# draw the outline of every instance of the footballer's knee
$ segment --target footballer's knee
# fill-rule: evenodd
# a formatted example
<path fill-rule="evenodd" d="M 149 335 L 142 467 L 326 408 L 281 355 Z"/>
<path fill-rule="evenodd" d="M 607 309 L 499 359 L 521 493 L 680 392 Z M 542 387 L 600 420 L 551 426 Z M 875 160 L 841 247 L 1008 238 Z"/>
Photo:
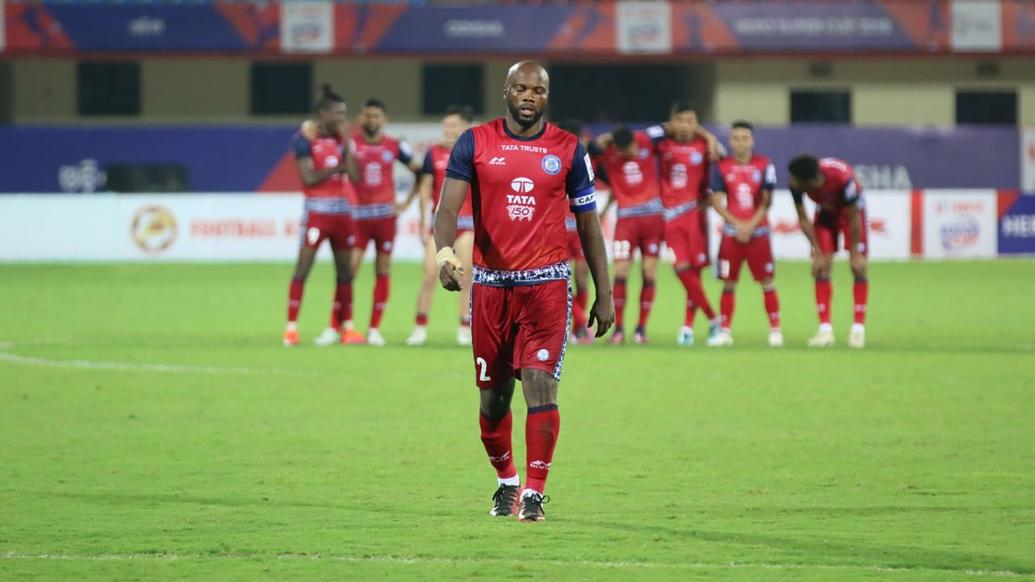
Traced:
<path fill-rule="evenodd" d="M 480 391 L 480 413 L 488 418 L 494 419 L 503 417 L 510 409 L 514 386 L 512 379 L 509 384 L 490 389 Z"/>
<path fill-rule="evenodd" d="M 522 384 L 526 403 L 529 408 L 557 403 L 557 389 L 558 383 L 552 374 L 542 370 L 526 368 L 522 370 Z"/>

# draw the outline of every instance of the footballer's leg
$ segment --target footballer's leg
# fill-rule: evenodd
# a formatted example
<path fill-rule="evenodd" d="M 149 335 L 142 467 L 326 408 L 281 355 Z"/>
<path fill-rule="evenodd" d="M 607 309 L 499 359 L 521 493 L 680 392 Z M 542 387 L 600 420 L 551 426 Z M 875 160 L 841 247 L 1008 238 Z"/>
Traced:
<path fill-rule="evenodd" d="M 642 284 L 640 298 L 640 311 L 634 341 L 639 344 L 644 344 L 648 341 L 646 331 L 655 296 L 655 283 L 662 236 L 663 236 L 664 222 L 661 216 L 644 218 L 643 223 L 643 231 L 639 242 L 642 266 Z"/>
<path fill-rule="evenodd" d="M 744 257 L 744 245 L 731 236 L 723 236 L 719 247 L 717 272 L 719 279 L 723 281 L 723 287 L 720 302 L 720 329 L 718 333 L 708 339 L 707 345 L 712 347 L 733 346 L 733 341 L 731 329 L 735 306 L 735 293 Z"/>
<path fill-rule="evenodd" d="M 425 243 L 425 249 L 423 265 L 423 275 L 421 287 L 418 294 L 414 329 L 405 344 L 409 346 L 423 346 L 427 340 L 427 332 L 426 327 L 435 289 L 438 285 L 438 267 L 435 257 L 434 239 L 429 238 Z"/>
<path fill-rule="evenodd" d="M 354 279 L 358 276 L 363 260 L 364 255 L 371 239 L 368 227 L 369 221 L 356 221 L 354 223 L 355 234 L 354 245 L 351 251 L 351 271 Z M 364 336 L 356 330 L 353 320 L 353 302 L 349 301 L 343 308 L 342 321 L 342 344 L 362 344 L 366 342 Z"/>
<path fill-rule="evenodd" d="M 616 316 L 614 329 L 611 340 L 611 344 L 618 345 L 624 343 L 624 313 L 627 295 L 627 281 L 631 266 L 632 244 L 630 240 L 616 238 L 613 244 L 615 275 L 613 289 L 613 298 Z"/>
<path fill-rule="evenodd" d="M 762 287 L 764 306 L 770 326 L 769 341 L 769 347 L 782 347 L 784 342 L 780 326 L 779 300 L 775 284 L 775 264 L 772 254 L 772 248 L 770 239 L 767 235 L 753 238 L 747 248 L 747 261 L 754 279 Z"/>
<path fill-rule="evenodd" d="M 321 335 L 314 339 L 314 343 L 319 346 L 328 346 L 341 342 L 341 328 L 346 306 L 351 304 L 352 298 L 351 247 L 346 241 L 332 238 L 330 242 L 336 270 L 336 282 L 330 324 Z M 345 237 L 349 235 L 341 235 Z"/>
<path fill-rule="evenodd" d="M 368 345 L 381 346 L 385 345 L 385 341 L 379 330 L 379 326 L 386 308 L 390 294 L 390 269 L 396 231 L 396 220 L 394 216 L 378 222 L 378 232 L 375 238 L 376 249 L 375 262 L 375 282 L 370 323 L 367 335 L 367 341 Z"/>
<path fill-rule="evenodd" d="M 868 301 L 868 270 L 865 262 L 868 257 L 868 228 L 866 219 L 865 210 L 860 210 L 863 227 L 860 236 L 860 249 L 858 249 L 864 260 L 863 265 L 852 265 L 852 271 L 854 279 L 853 292 L 853 322 L 848 343 L 849 347 L 860 349 L 865 347 L 865 323 Z M 847 223 L 844 228 L 843 236 L 845 241 L 850 240 Z"/>
<path fill-rule="evenodd" d="M 817 218 L 815 225 L 815 230 L 819 245 L 819 251 L 814 254 L 812 269 L 814 278 L 816 307 L 819 320 L 819 327 L 816 335 L 808 340 L 808 347 L 826 347 L 833 346 L 835 342 L 831 319 L 831 308 L 832 295 L 831 272 L 833 254 L 837 248 L 837 230 Z"/>
<path fill-rule="evenodd" d="M 326 237 L 325 229 L 322 229 L 317 218 L 306 214 L 302 224 L 302 238 L 294 272 L 289 287 L 289 291 L 286 328 L 281 341 L 285 347 L 296 346 L 299 342 L 297 327 L 297 320 L 301 306 L 305 282 L 311 270 L 319 246 Z"/>

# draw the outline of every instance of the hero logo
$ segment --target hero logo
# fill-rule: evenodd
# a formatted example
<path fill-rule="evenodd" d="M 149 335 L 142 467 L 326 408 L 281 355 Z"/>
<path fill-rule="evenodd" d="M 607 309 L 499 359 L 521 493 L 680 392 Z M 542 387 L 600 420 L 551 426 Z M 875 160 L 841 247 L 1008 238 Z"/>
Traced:
<path fill-rule="evenodd" d="M 974 246 L 979 240 L 981 231 L 979 223 L 975 217 L 968 215 L 962 215 L 957 220 L 942 225 L 940 230 L 942 245 L 945 251 L 952 251 Z"/>

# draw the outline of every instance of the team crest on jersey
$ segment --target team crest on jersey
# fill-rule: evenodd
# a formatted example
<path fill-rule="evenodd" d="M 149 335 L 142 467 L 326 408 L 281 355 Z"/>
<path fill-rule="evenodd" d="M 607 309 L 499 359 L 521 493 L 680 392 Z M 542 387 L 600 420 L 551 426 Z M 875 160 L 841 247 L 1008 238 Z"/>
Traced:
<path fill-rule="evenodd" d="M 761 181 L 762 177 L 761 171 L 757 169 L 755 169 L 752 175 L 752 179 L 755 183 L 759 183 Z"/>
<path fill-rule="evenodd" d="M 691 152 L 690 158 L 693 165 L 700 165 L 703 161 L 703 157 L 700 152 L 695 150 Z"/>
<path fill-rule="evenodd" d="M 391 151 L 387 150 L 386 150 L 382 152 L 382 157 L 383 161 L 387 163 L 392 161 L 394 157 Z"/>
<path fill-rule="evenodd" d="M 549 175 L 557 175 L 562 170 L 562 163 L 559 157 L 551 154 L 542 158 L 542 163 L 541 161 L 542 169 Z"/>

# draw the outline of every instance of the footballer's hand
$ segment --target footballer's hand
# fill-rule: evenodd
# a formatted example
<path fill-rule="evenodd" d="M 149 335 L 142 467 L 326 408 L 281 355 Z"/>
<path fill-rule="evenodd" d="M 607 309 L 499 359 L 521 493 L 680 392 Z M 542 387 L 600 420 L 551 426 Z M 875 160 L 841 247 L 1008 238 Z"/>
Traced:
<path fill-rule="evenodd" d="M 439 275 L 440 283 L 446 290 L 453 291 L 461 291 L 461 279 L 463 272 L 463 267 L 456 267 L 450 263 L 443 263 L 440 267 Z"/>
<path fill-rule="evenodd" d="M 316 138 L 318 134 L 318 130 L 315 122 L 311 120 L 307 119 L 301 125 L 300 130 L 302 134 L 306 139 L 311 140 Z"/>
<path fill-rule="evenodd" d="M 736 240 L 741 243 L 746 243 L 750 242 L 753 233 L 753 229 L 751 228 L 749 224 L 742 222 L 737 222 L 736 227 L 737 231 Z"/>
<path fill-rule="evenodd" d="M 822 278 L 829 277 L 831 269 L 832 259 L 832 255 L 830 254 L 815 253 L 813 256 L 812 267 L 812 274 L 814 278 Z"/>
<path fill-rule="evenodd" d="M 850 266 L 855 278 L 860 279 L 865 279 L 867 276 L 867 260 L 866 256 L 858 252 L 853 252 L 850 256 Z"/>
<path fill-rule="evenodd" d="M 603 337 L 612 326 L 615 320 L 615 309 L 612 297 L 609 295 L 603 298 L 599 296 L 596 298 L 590 312 L 587 324 L 591 328 L 596 325 L 595 338 Z"/>

